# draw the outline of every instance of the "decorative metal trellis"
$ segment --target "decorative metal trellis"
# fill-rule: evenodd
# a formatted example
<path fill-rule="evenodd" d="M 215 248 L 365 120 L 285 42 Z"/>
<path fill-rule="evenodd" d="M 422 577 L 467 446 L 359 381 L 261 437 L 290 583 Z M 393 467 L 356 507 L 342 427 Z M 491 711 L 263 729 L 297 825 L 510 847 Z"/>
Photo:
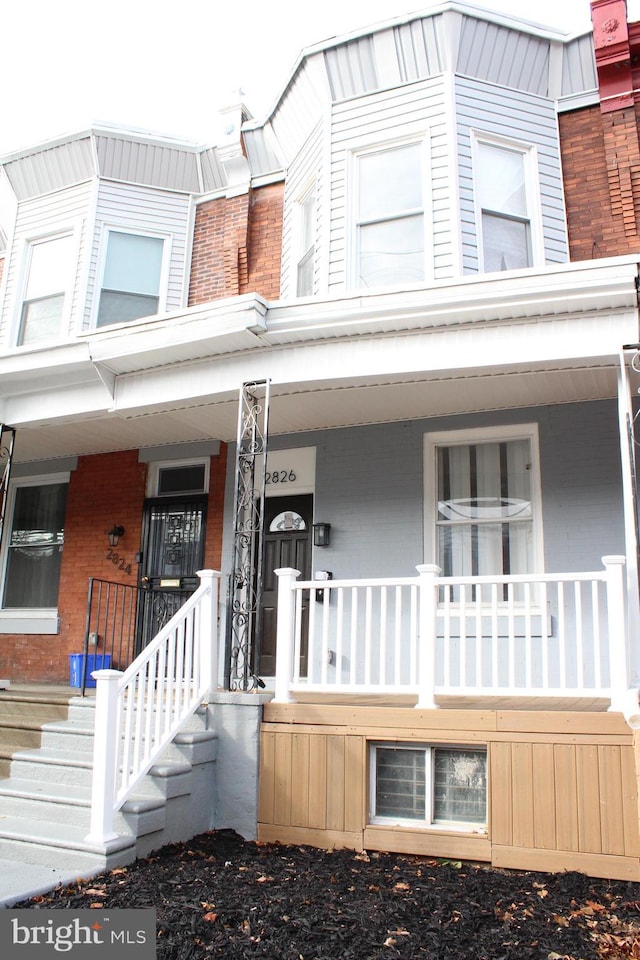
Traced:
<path fill-rule="evenodd" d="M 0 423 L 0 547 L 2 542 L 9 484 L 15 439 L 15 430 Z"/>
<path fill-rule="evenodd" d="M 262 685 L 256 673 L 260 647 L 261 632 L 260 615 L 263 583 L 262 558 L 269 400 L 269 380 L 244 382 L 240 391 L 237 440 L 233 526 L 233 552 L 228 597 L 227 624 L 227 666 L 225 682 L 228 689 L 246 691 Z"/>

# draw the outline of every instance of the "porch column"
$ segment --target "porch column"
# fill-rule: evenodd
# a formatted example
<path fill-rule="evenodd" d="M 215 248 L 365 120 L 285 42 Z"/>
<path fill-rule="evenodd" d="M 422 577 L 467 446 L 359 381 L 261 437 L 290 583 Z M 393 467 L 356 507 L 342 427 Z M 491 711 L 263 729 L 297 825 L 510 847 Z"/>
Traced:
<path fill-rule="evenodd" d="M 436 634 L 438 578 L 442 570 L 435 564 L 424 564 L 416 567 L 419 574 L 419 653 L 418 658 L 419 686 L 418 701 L 415 708 L 432 709 L 438 708 L 434 697 L 435 679 L 435 644 Z"/>
<path fill-rule="evenodd" d="M 276 657 L 275 693 L 274 702 L 291 702 L 290 689 L 293 665 L 293 655 L 295 643 L 295 592 L 293 588 L 296 580 L 300 575 L 300 571 L 290 568 L 281 568 L 274 571 L 278 579 L 277 606 Z"/>
<path fill-rule="evenodd" d="M 626 622 L 624 604 L 624 572 L 625 556 L 603 556 L 602 561 L 606 569 L 608 634 L 610 674 L 610 710 L 625 712 L 629 682 L 627 635 L 625 627 Z"/>
<path fill-rule="evenodd" d="M 619 434 L 622 474 L 623 512 L 625 536 L 626 570 L 626 637 L 627 655 L 631 649 L 635 652 L 640 636 L 640 592 L 638 578 L 638 507 L 636 493 L 636 468 L 635 445 L 631 393 L 625 351 L 624 347 L 620 352 L 620 359 L 618 373 L 618 404 Z M 635 655 L 633 661 L 629 663 L 629 684 L 636 686 L 640 683 L 640 663 Z M 633 347 L 633 353 L 639 352 Z"/>
<path fill-rule="evenodd" d="M 200 622 L 199 626 L 200 650 L 200 658 L 202 678 L 207 683 L 209 693 L 217 691 L 218 685 L 219 640 L 218 621 L 218 603 L 220 579 L 222 575 L 219 571 L 209 570 L 197 571 L 202 586 L 208 588 L 200 606 Z"/>

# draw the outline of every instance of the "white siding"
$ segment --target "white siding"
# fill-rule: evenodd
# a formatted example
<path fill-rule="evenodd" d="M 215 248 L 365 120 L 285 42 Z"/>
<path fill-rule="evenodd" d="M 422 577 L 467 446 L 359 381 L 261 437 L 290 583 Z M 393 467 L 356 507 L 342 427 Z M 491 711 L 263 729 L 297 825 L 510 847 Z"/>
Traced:
<path fill-rule="evenodd" d="M 508 90 L 489 84 L 456 78 L 456 101 L 458 132 L 458 153 L 463 249 L 463 269 L 467 274 L 478 270 L 476 227 L 471 161 L 471 132 L 489 134 L 537 147 L 545 256 L 547 264 L 565 262 L 568 258 L 566 223 L 564 208 L 556 113 L 554 102 L 519 91 Z"/>
<path fill-rule="evenodd" d="M 11 347 L 20 310 L 24 278 L 24 259 L 27 241 L 66 230 L 74 229 L 79 241 L 78 260 L 73 289 L 69 325 L 66 335 L 71 337 L 77 328 L 83 300 L 81 287 L 87 253 L 87 217 L 89 212 L 92 187 L 91 183 L 85 183 L 56 193 L 20 204 L 17 212 L 14 236 L 7 254 L 5 269 L 5 294 L 0 342 Z"/>
<path fill-rule="evenodd" d="M 190 199 L 188 195 L 111 182 L 101 182 L 99 188 L 83 329 L 89 329 L 93 321 L 94 298 L 100 283 L 101 255 L 101 243 L 107 227 L 115 227 L 134 232 L 147 232 L 168 236 L 171 244 L 171 256 L 166 297 L 166 311 L 176 310 L 183 306 L 185 301 L 185 259 L 187 254 Z"/>
<path fill-rule="evenodd" d="M 473 17 L 464 16 L 463 20 L 456 72 L 468 76 L 544 96 L 549 93 L 549 65 L 550 41 Z"/>
<path fill-rule="evenodd" d="M 300 153 L 290 165 L 285 187 L 282 253 L 281 299 L 296 298 L 297 274 L 297 203 L 311 183 L 315 182 L 316 208 L 314 275 L 314 296 L 326 292 L 326 279 L 321 276 L 321 264 L 324 260 L 322 255 L 325 247 L 325 222 L 324 213 L 326 197 L 325 182 L 323 175 L 323 125 L 319 124 Z"/>
<path fill-rule="evenodd" d="M 300 67 L 281 99 L 271 118 L 271 127 L 285 168 L 301 150 L 319 121 L 325 114 L 330 97 L 323 57 L 319 54 L 307 58 Z"/>
<path fill-rule="evenodd" d="M 435 223 L 432 250 L 433 261 L 427 271 L 427 281 L 433 277 L 451 276 L 453 258 L 450 223 L 452 202 L 449 188 L 444 83 L 443 78 L 439 77 L 364 97 L 334 106 L 332 123 L 331 202 L 329 277 L 330 289 L 337 290 L 344 287 L 347 280 L 349 240 L 347 236 L 349 212 L 348 207 L 348 164 L 351 151 L 369 146 L 382 145 L 404 137 L 428 137 L 430 157 L 431 199 Z M 428 207 L 430 196 L 427 188 L 425 216 L 428 224 L 431 213 Z M 431 246 L 427 237 L 427 250 Z"/>

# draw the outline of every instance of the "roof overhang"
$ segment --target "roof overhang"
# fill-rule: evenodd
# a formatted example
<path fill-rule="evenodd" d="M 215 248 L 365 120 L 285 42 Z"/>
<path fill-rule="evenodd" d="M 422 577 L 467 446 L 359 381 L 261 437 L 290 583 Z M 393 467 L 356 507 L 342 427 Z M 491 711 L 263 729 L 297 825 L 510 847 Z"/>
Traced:
<path fill-rule="evenodd" d="M 354 294 L 318 300 L 268 304 L 255 295 L 246 295 L 86 335 L 71 343 L 39 350 L 15 350 L 0 359 L 0 420 L 18 428 L 18 459 L 32 459 L 211 438 L 235 439 L 238 391 L 243 381 L 271 379 L 271 433 L 286 433 L 520 406 L 592 400 L 616 395 L 616 363 L 621 345 L 639 341 L 636 283 L 638 258 L 627 257 L 508 274 L 476 276 L 395 293 Z"/>

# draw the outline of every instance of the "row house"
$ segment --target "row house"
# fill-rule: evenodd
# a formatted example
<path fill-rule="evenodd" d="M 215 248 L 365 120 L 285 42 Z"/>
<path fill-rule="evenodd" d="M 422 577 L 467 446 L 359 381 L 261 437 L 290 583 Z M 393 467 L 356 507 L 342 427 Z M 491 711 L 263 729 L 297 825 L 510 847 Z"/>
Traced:
<path fill-rule="evenodd" d="M 593 31 L 573 36 L 453 0 L 304 50 L 265 121 L 255 122 L 241 103 L 228 108 L 221 142 L 205 147 L 136 131 L 98 127 L 1 158 L 0 417 L 4 462 L 0 611 L 0 675 L 12 683 L 67 683 L 77 664 L 118 668 L 144 662 L 146 690 L 177 687 L 172 669 L 206 663 L 207 683 L 198 693 L 226 732 L 224 787 L 211 801 L 211 823 L 266 840 L 424 853 L 530 869 L 576 869 L 602 876 L 640 878 L 640 842 L 637 785 L 640 670 L 634 404 L 640 387 L 638 304 L 640 169 L 636 87 L 640 24 L 627 24 L 625 0 L 593 0 Z M 198 631 L 172 627 L 201 597 L 209 610 Z M 94 841 L 112 838 L 108 798 L 91 826 Z M 118 674 L 98 674 L 98 690 L 118 684 Z M 188 644 L 201 642 L 205 624 L 210 643 L 196 656 Z M 153 638 L 177 642 L 170 656 Z M 163 650 L 149 674 L 149 649 Z M 102 622 L 99 606 L 119 610 Z"/>

